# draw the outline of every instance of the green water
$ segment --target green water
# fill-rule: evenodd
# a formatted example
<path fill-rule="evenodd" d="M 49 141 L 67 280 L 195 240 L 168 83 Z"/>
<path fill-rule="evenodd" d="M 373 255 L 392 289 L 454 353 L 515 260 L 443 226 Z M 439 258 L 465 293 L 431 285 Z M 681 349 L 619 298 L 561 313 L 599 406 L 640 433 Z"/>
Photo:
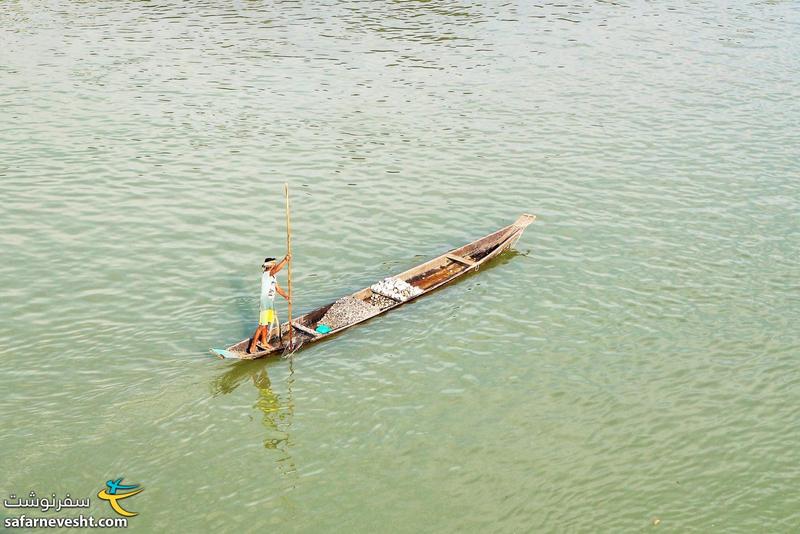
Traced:
<path fill-rule="evenodd" d="M 800 406 L 800 8 L 796 2 L 514 3 L 429 0 L 425 2 L 3 2 L 0 6 L 0 333 L 2 419 L 0 493 L 94 496 L 111 477 L 142 484 L 146 491 L 128 501 L 133 531 L 314 532 L 793 532 L 798 528 Z M 477 275 L 285 360 L 238 363 L 215 360 L 206 351 L 248 336 L 257 318 L 260 261 L 285 253 L 282 182 L 292 187 L 296 310 L 310 309 L 508 224 L 524 211 L 538 215 L 516 247 Z M 90 513 L 111 517 L 109 506 L 95 498 Z"/>

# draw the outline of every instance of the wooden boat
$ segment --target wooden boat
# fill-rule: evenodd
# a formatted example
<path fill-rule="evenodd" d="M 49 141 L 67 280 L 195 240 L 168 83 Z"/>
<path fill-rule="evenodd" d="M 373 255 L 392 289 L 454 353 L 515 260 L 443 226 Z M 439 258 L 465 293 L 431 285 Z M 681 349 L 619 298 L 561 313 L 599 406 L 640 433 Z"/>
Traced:
<path fill-rule="evenodd" d="M 452 250 L 413 268 L 394 276 L 420 289 L 421 293 L 402 302 L 398 301 L 380 308 L 375 307 L 375 313 L 355 322 L 334 329 L 327 333 L 320 333 L 315 330 L 320 320 L 334 303 L 330 303 L 298 317 L 292 321 L 293 333 L 292 349 L 327 338 L 355 325 L 387 312 L 404 304 L 431 292 L 438 288 L 455 280 L 467 273 L 479 269 L 481 265 L 514 246 L 523 233 L 525 228 L 535 220 L 535 215 L 523 214 L 514 223 L 464 246 Z M 269 346 L 256 352 L 246 353 L 251 339 L 245 339 L 225 349 L 211 349 L 213 353 L 224 358 L 236 358 L 244 360 L 256 359 L 273 354 L 283 353 L 289 349 L 288 332 L 289 325 L 287 321 L 281 325 L 280 336 L 273 335 Z M 351 294 L 354 298 L 369 302 L 373 291 L 368 287 Z"/>

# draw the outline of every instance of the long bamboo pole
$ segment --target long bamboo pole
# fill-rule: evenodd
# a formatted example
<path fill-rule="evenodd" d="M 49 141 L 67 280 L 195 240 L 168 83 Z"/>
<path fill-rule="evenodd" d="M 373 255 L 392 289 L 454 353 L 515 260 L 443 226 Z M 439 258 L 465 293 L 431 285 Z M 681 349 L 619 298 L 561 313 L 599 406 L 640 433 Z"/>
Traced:
<path fill-rule="evenodd" d="M 287 241 L 287 252 L 290 256 L 288 263 L 288 321 L 289 349 L 291 350 L 293 346 L 292 306 L 292 269 L 291 246 L 291 236 L 290 213 L 289 192 L 288 183 L 285 183 L 286 215 Z"/>

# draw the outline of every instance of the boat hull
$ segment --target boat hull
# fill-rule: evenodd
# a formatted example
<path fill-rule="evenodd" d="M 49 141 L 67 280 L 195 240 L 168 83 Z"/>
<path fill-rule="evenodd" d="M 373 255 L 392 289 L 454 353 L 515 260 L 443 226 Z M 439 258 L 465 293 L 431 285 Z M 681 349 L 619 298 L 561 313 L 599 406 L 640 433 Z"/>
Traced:
<path fill-rule="evenodd" d="M 513 247 L 517 242 L 527 226 L 535 220 L 535 215 L 523 214 L 512 224 L 468 244 L 450 251 L 415 267 L 394 276 L 420 289 L 421 293 L 405 301 L 392 304 L 379 309 L 373 314 L 323 334 L 315 332 L 316 325 L 333 303 L 320 307 L 297 318 L 292 321 L 294 342 L 292 347 L 288 346 L 288 322 L 282 323 L 280 340 L 266 349 L 251 353 L 246 352 L 250 343 L 250 337 L 223 349 L 211 349 L 219 358 L 249 360 L 296 351 L 301 347 L 325 339 L 421 297 L 471 272 L 478 270 L 482 265 Z M 372 294 L 369 286 L 349 296 L 368 301 Z"/>

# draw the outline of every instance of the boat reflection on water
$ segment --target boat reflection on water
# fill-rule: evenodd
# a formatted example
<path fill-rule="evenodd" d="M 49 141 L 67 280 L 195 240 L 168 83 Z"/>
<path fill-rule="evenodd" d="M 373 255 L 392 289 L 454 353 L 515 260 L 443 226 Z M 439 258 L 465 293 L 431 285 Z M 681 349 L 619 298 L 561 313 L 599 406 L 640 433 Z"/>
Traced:
<path fill-rule="evenodd" d="M 274 392 L 265 365 L 262 369 L 252 375 L 252 381 L 259 393 L 255 406 L 263 415 L 263 423 L 273 437 L 265 439 L 264 446 L 269 449 L 280 449 L 284 444 L 288 450 L 289 444 L 289 432 L 291 425 L 294 408 L 291 395 L 291 383 L 293 379 L 291 374 L 287 381 L 287 390 L 285 402 L 283 402 L 280 396 Z"/>
<path fill-rule="evenodd" d="M 268 432 L 263 444 L 266 449 L 278 451 L 281 456 L 276 460 L 282 472 L 287 475 L 296 471 L 295 465 L 290 454 L 292 421 L 294 413 L 292 390 L 294 379 L 292 362 L 290 358 L 288 366 L 289 373 L 285 380 L 285 392 L 280 394 L 275 392 L 268 373 L 268 368 L 277 364 L 285 368 L 286 361 L 257 361 L 237 363 L 213 381 L 211 387 L 214 396 L 230 394 L 243 383 L 252 382 L 258 392 L 254 407 L 261 415 L 262 423 Z"/>

